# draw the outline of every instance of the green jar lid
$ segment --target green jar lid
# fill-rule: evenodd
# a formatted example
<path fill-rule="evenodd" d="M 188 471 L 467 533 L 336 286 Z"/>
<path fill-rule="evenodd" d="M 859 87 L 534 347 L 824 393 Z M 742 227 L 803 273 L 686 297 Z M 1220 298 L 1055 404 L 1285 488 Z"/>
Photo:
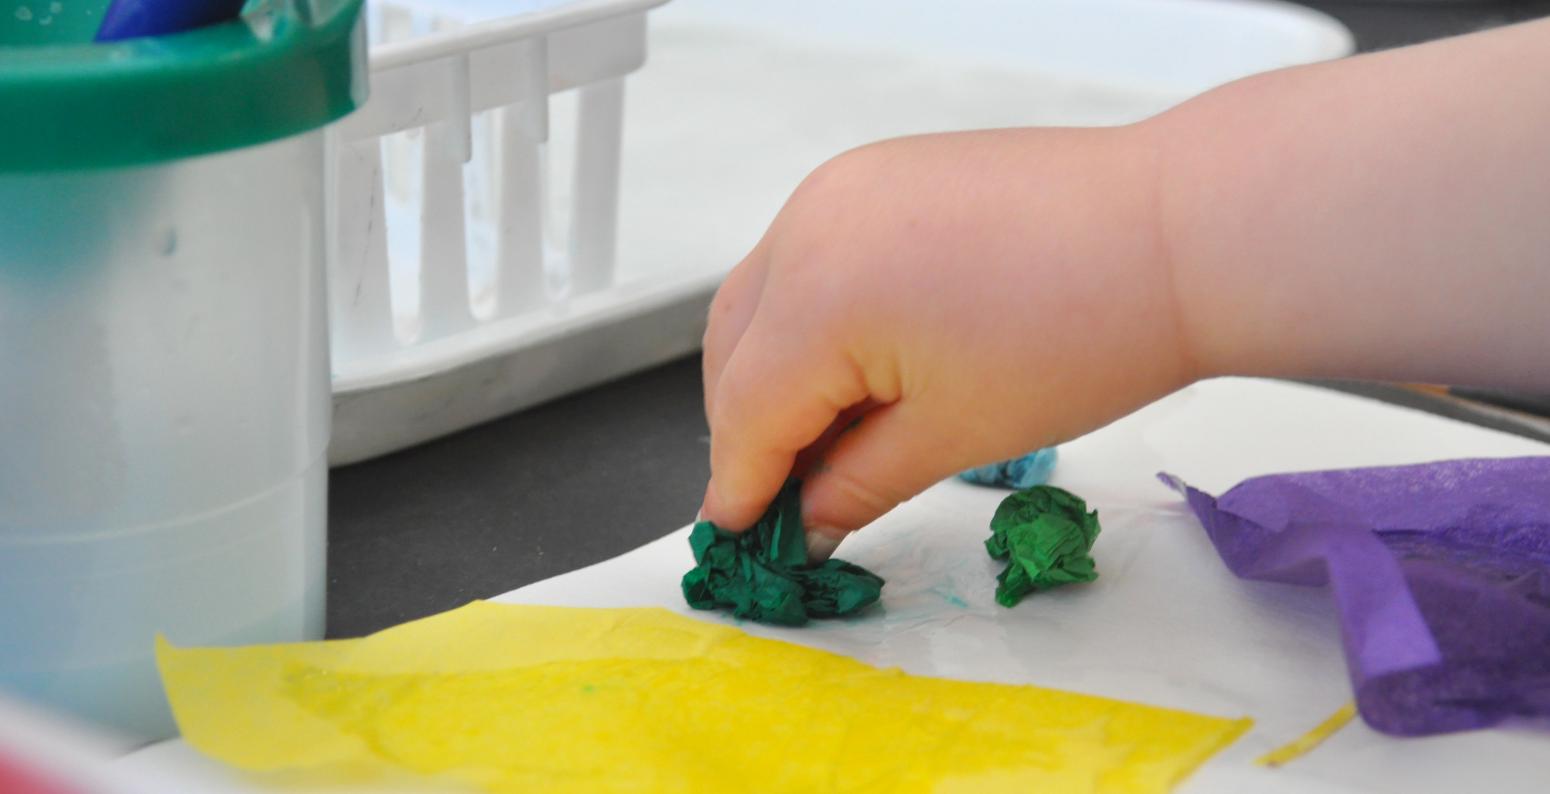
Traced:
<path fill-rule="evenodd" d="M 314 129 L 350 112 L 366 98 L 366 42 L 360 0 L 252 0 L 237 20 L 182 33 L 99 44 L 91 42 L 109 0 L 7 0 L 0 9 L 0 173 L 91 169 L 152 163 L 253 145 Z"/>

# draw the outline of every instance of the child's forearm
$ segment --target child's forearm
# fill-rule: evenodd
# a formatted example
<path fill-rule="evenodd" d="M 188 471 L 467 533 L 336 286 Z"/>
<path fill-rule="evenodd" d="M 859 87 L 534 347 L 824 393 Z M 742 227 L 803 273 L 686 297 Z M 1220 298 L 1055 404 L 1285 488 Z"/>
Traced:
<path fill-rule="evenodd" d="M 1160 157 L 1157 209 L 1184 336 L 1200 373 L 1370 378 L 1550 389 L 1550 20 L 1426 45 L 1258 76 L 1218 89 L 1148 123 Z"/>

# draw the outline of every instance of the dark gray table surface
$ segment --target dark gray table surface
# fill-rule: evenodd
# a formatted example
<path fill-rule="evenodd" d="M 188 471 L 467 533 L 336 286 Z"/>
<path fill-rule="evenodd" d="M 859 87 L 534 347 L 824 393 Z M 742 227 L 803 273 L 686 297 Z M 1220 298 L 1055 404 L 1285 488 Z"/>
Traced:
<path fill-rule="evenodd" d="M 331 637 L 356 636 L 493 595 L 615 556 L 693 520 L 708 475 L 706 426 L 701 411 L 698 357 L 691 357 L 396 454 L 334 470 L 330 486 L 328 632 Z M 1309 2 L 1351 26 L 1363 50 L 1385 48 L 1550 13 L 1550 2 Z M 1347 391 L 1402 401 L 1474 421 L 1481 417 L 1382 388 L 1345 384 Z"/>
<path fill-rule="evenodd" d="M 1404 45 L 1527 19 L 1550 15 L 1550 3 L 1545 0 L 1307 0 L 1299 4 L 1317 8 L 1337 18 L 1354 32 L 1359 50 L 1368 51 Z"/>

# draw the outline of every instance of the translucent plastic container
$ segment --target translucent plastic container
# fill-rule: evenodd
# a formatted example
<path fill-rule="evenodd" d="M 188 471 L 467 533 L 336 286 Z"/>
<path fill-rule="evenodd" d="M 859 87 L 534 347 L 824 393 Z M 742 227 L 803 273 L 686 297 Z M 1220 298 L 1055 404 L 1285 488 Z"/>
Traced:
<path fill-rule="evenodd" d="M 323 636 L 326 468 L 330 396 L 325 284 L 325 134 L 321 127 L 363 98 L 353 72 L 364 51 L 355 2 L 324 8 L 281 3 L 251 11 L 246 19 L 178 37 L 97 46 L 38 43 L 14 25 L 0 25 L 1 101 L 31 102 L 32 117 L 105 125 L 114 108 L 125 114 L 114 134 L 84 132 L 68 147 L 39 122 L 0 137 L 17 146 L 0 153 L 0 689 L 151 739 L 175 732 L 153 665 L 154 638 L 159 632 L 180 645 L 317 639 Z M 27 92 L 30 69 L 44 60 L 54 63 L 55 93 Z M 251 92 L 261 86 L 286 85 L 303 100 L 286 102 Z M 168 138 L 156 119 L 171 112 L 180 137 Z M 76 83 L 97 105 L 86 111 L 69 94 Z M 142 94 L 122 95 L 137 80 L 147 83 Z"/>

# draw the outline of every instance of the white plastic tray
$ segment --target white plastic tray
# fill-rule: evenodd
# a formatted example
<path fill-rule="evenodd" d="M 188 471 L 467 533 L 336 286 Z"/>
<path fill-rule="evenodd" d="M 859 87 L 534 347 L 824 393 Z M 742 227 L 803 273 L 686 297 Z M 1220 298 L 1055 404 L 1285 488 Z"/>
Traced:
<path fill-rule="evenodd" d="M 651 64 L 629 78 L 628 114 L 623 112 L 624 76 L 645 60 L 645 12 L 656 0 L 497 2 L 493 0 L 375 0 L 374 20 L 386 32 L 385 8 L 400 8 L 390 36 L 373 51 L 373 100 L 343 125 L 340 155 L 341 247 L 333 284 L 335 391 L 334 463 L 358 460 L 412 444 L 690 352 L 698 347 L 706 304 L 719 279 L 753 244 L 796 183 L 823 159 L 876 138 L 925 131 L 1028 124 L 1112 124 L 1136 120 L 1222 82 L 1257 71 L 1344 55 L 1352 49 L 1349 32 L 1323 15 L 1288 4 L 1223 0 L 678 0 L 651 14 Z"/>

